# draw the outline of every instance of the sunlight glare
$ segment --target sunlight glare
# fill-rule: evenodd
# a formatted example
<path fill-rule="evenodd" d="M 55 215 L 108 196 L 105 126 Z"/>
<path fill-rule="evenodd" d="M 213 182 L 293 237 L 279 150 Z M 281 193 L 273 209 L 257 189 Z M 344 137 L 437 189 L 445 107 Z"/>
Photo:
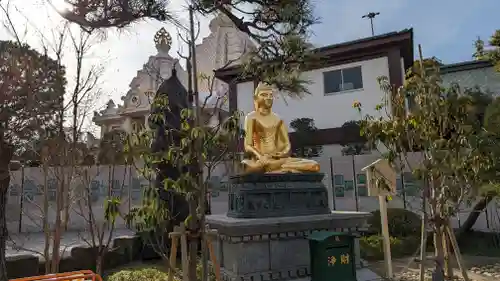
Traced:
<path fill-rule="evenodd" d="M 48 1 L 53 8 L 59 13 L 63 13 L 68 11 L 69 10 L 70 10 L 71 5 L 69 4 L 64 0 L 48 0 Z"/>

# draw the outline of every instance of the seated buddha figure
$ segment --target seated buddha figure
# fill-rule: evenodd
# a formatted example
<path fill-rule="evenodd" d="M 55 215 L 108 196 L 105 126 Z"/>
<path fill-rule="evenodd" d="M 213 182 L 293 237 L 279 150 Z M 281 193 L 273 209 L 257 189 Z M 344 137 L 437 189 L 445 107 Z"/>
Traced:
<path fill-rule="evenodd" d="M 251 155 L 250 159 L 243 160 L 242 163 L 247 173 L 257 173 L 261 172 L 268 173 L 287 173 L 318 172 L 321 166 L 315 161 L 290 157 L 291 147 L 287 126 L 279 116 L 272 111 L 274 92 L 272 87 L 264 83 L 260 83 L 255 90 L 253 97 L 255 110 L 246 115 L 244 123 L 245 134 L 244 145 L 244 149 L 247 154 Z"/>

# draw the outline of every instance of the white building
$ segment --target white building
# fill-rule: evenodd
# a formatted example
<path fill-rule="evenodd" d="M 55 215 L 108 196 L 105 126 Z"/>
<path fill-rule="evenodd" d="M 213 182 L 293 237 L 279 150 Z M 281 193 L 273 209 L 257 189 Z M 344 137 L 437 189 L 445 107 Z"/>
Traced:
<path fill-rule="evenodd" d="M 379 104 L 386 98 L 377 81 L 377 77 L 384 76 L 389 78 L 390 83 L 397 87 L 403 84 L 405 70 L 412 67 L 414 60 L 413 33 L 412 29 L 400 31 L 315 49 L 322 63 L 310 68 L 303 73 L 305 79 L 311 81 L 308 89 L 311 95 L 306 95 L 300 101 L 288 98 L 286 102 L 279 96 L 274 105 L 274 111 L 278 113 L 288 125 L 295 118 L 307 117 L 313 119 L 318 130 L 309 137 L 309 145 L 323 145 L 323 151 L 319 157 L 315 158 L 321 165 L 321 172 L 325 173 L 325 184 L 330 188 L 333 198 L 331 204 L 332 209 L 347 211 L 373 211 L 379 208 L 377 198 L 367 196 L 366 175 L 361 169 L 381 157 L 376 153 L 354 156 L 342 156 L 342 144 L 359 141 L 359 130 L 343 125 L 349 121 L 360 119 L 359 113 L 352 107 L 354 101 L 361 101 L 364 113 L 374 116 L 380 115 L 375 109 L 375 105 Z M 444 82 L 457 81 L 464 87 L 486 84 L 493 92 L 497 87 L 497 78 L 491 75 L 491 66 L 478 63 L 473 67 L 443 66 L 449 70 L 443 76 Z M 404 180 L 398 177 L 397 189 L 398 193 L 388 205 L 392 208 L 403 208 L 418 213 L 421 207 L 418 184 L 411 179 L 409 175 L 405 175 Z M 253 110 L 252 95 L 258 81 L 250 80 L 240 80 L 229 84 L 229 103 L 230 111 L 240 110 L 245 114 Z M 474 226 L 475 230 L 493 231 L 488 221 L 492 221 L 491 214 L 498 212 L 495 204 L 489 204 L 488 211 L 482 214 Z M 212 199 L 212 213 L 223 213 L 227 211 L 227 191 L 223 190 Z M 239 66 L 216 70 L 216 77 L 227 82 L 234 81 L 241 71 Z M 453 226 L 457 228 L 470 213 L 470 207 L 464 205 L 457 216 L 451 219 Z M 473 81 L 469 78 L 464 80 L 464 77 L 477 76 Z M 290 133 L 292 144 L 294 140 L 294 132 Z"/>
<path fill-rule="evenodd" d="M 400 31 L 315 49 L 315 51 L 320 58 L 321 63 L 311 67 L 303 73 L 304 79 L 312 82 L 307 86 L 311 95 L 306 95 L 300 100 L 288 98 L 280 98 L 287 95 L 280 95 L 274 104 L 274 111 L 280 114 L 286 124 L 290 124 L 293 119 L 304 117 L 312 118 L 318 130 L 316 134 L 310 137 L 311 145 L 323 145 L 323 154 L 330 156 L 341 156 L 341 144 L 352 141 L 356 141 L 359 137 L 359 131 L 341 126 L 346 122 L 361 119 L 360 113 L 352 107 L 354 101 L 362 102 L 363 110 L 366 114 L 376 115 L 375 106 L 383 101 L 385 94 L 380 88 L 376 78 L 386 76 L 394 86 L 402 86 L 405 70 L 413 64 L 413 33 L 412 29 Z M 216 70 L 216 77 L 229 83 L 229 107 L 231 112 L 237 110 L 241 111 L 245 114 L 253 110 L 252 94 L 258 82 L 250 80 L 232 82 L 241 73 L 241 67 L 237 66 Z M 291 133 L 292 143 L 295 136 Z"/>
<path fill-rule="evenodd" d="M 154 40 L 157 50 L 157 54 L 150 57 L 130 83 L 128 92 L 121 99 L 124 103 L 118 104 L 111 99 L 104 110 L 94 113 L 93 122 L 101 128 L 101 135 L 112 130 L 119 129 L 129 132 L 136 130 L 143 126 L 147 126 L 147 121 L 153 97 L 162 82 L 170 77 L 174 66 L 179 80 L 187 89 L 187 73 L 180 64 L 178 59 L 174 58 L 170 55 L 172 39 L 170 34 L 162 27 L 155 35 Z M 226 16 L 220 14 L 210 21 L 210 34 L 196 47 L 198 72 L 213 77 L 213 71 L 224 66 L 238 63 L 241 57 L 255 47 L 249 37 L 238 30 Z M 205 96 L 212 90 L 217 93 L 207 104 L 214 104 L 216 100 L 221 100 L 220 96 L 226 94 L 227 90 L 226 84 L 218 80 L 210 90 L 207 81 L 200 78 L 199 83 L 200 96 Z M 224 108 L 224 106 L 219 101 L 218 106 Z"/>

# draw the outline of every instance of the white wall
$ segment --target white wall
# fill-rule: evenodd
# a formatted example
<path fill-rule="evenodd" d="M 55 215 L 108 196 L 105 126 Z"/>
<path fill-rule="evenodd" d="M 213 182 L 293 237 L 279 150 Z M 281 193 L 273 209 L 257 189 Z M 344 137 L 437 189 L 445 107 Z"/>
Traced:
<path fill-rule="evenodd" d="M 345 180 L 354 180 L 353 167 L 356 174 L 365 174 L 361 169 L 381 157 L 376 151 L 369 155 L 360 155 L 354 157 L 354 164 L 352 156 L 343 156 L 337 155 L 339 146 L 329 145 L 324 147 L 322 155 L 313 159 L 319 162 L 321 168 L 321 172 L 326 174 L 323 182 L 329 190 L 329 194 L 333 194 L 331 180 L 334 175 L 342 175 Z M 500 198 L 490 203 L 486 209 L 487 211 L 481 214 L 473 229 L 480 231 L 500 231 Z M 404 197 L 400 192 L 387 204 L 391 208 L 405 208 L 416 213 L 420 213 L 422 204 L 421 198 L 417 192 L 409 192 Z M 356 211 L 356 203 L 354 190 L 346 188 L 343 196 L 330 197 L 330 207 L 340 211 Z M 211 210 L 213 214 L 222 214 L 228 211 L 228 195 L 226 191 L 215 192 L 211 200 Z M 458 207 L 458 214 L 451 218 L 452 225 L 457 228 L 464 222 L 470 213 L 475 202 L 468 204 L 465 202 Z M 378 197 L 359 196 L 358 205 L 360 211 L 372 212 L 379 209 Z M 413 166 L 421 161 L 420 154 L 416 153 L 412 155 L 408 155 L 408 162 Z M 407 191 L 411 191 L 411 187 L 406 184 Z"/>
<path fill-rule="evenodd" d="M 473 229 L 477 231 L 492 232 L 500 232 L 500 200 L 495 200 L 486 207 L 486 212 L 482 212 L 476 223 L 474 224 Z M 405 205 L 403 198 L 400 196 L 392 196 L 393 200 L 389 201 L 388 206 L 390 208 L 404 208 L 406 205 L 406 209 L 419 214 L 421 213 L 421 198 L 414 196 L 407 196 Z M 339 197 L 335 198 L 335 205 L 332 201 L 330 208 L 339 211 L 356 211 L 356 206 L 354 194 L 353 192 L 346 192 L 345 197 Z M 221 191 L 211 198 L 211 208 L 212 214 L 225 214 L 228 209 L 228 191 Z M 366 212 L 372 212 L 379 209 L 378 197 L 369 197 L 361 196 L 359 199 L 359 211 Z M 454 228 L 459 228 L 467 218 L 472 208 L 463 203 L 457 215 L 451 218 L 451 223 Z"/>
<path fill-rule="evenodd" d="M 306 95 L 300 99 L 293 99 L 287 96 L 278 95 L 275 101 L 273 110 L 283 118 L 287 125 L 295 118 L 307 117 L 314 119 L 316 127 L 320 129 L 339 127 L 343 125 L 346 121 L 359 120 L 361 116 L 352 106 L 354 101 L 362 102 L 363 114 L 369 114 L 375 116 L 379 116 L 378 112 L 373 108 L 382 101 L 384 94 L 380 89 L 377 81 L 377 77 L 382 76 L 389 76 L 387 56 L 375 59 L 309 71 L 303 73 L 304 79 L 311 81 L 311 85 L 307 85 L 311 95 Z M 324 95 L 323 72 L 345 68 L 353 67 L 362 66 L 363 89 L 346 91 L 333 95 Z M 245 82 L 237 85 L 238 95 L 238 109 L 245 114 L 253 110 L 253 100 L 254 82 Z"/>
<path fill-rule="evenodd" d="M 98 197 L 92 203 L 92 212 L 96 221 L 100 223 L 104 223 L 104 202 L 109 191 L 110 181 L 110 175 L 114 189 L 112 195 L 121 199 L 120 211 L 122 215 L 126 215 L 131 208 L 141 204 L 142 192 L 145 186 L 149 184 L 146 180 L 142 179 L 135 168 L 127 166 L 116 166 L 110 171 L 108 166 L 95 166 L 90 169 L 86 170 L 88 176 L 84 176 L 83 170 L 78 170 L 73 177 L 68 187 L 72 195 L 70 208 L 68 229 L 72 231 L 88 230 L 88 218 L 89 212 L 87 208 L 83 207 L 83 214 L 79 202 L 84 206 L 88 202 L 83 195 L 94 180 L 97 187 Z M 44 214 L 41 208 L 44 198 L 44 174 L 41 168 L 25 168 L 24 181 L 20 170 L 11 172 L 11 179 L 7 201 L 7 227 L 10 233 L 17 233 L 21 218 L 21 231 L 26 232 L 37 232 L 42 231 L 42 219 L 46 216 L 50 225 L 55 222 L 56 214 L 55 198 L 50 199 L 48 213 Z M 63 175 L 67 176 L 69 172 L 62 173 L 56 169 L 50 169 L 47 175 L 48 181 L 49 196 L 55 194 L 54 190 L 60 182 L 58 179 Z M 122 216 L 116 220 L 116 228 L 125 228 L 126 224 Z M 21 190 L 26 196 L 21 209 Z"/>

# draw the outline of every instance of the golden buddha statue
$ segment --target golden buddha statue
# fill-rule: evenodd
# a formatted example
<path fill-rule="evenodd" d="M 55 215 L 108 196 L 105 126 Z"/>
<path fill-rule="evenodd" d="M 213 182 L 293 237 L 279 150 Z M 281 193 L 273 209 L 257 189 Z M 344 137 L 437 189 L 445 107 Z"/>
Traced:
<path fill-rule="evenodd" d="M 294 158 L 290 157 L 291 145 L 289 139 L 288 130 L 282 119 L 276 114 L 272 110 L 274 95 L 274 91 L 272 87 L 263 83 L 259 83 L 253 95 L 254 105 L 255 110 L 246 115 L 244 123 L 245 134 L 244 145 L 244 151 L 253 156 L 249 159 L 242 160 L 246 172 L 251 173 L 255 172 L 276 173 L 286 173 L 319 172 L 320 166 L 316 161 L 305 159 Z"/>

